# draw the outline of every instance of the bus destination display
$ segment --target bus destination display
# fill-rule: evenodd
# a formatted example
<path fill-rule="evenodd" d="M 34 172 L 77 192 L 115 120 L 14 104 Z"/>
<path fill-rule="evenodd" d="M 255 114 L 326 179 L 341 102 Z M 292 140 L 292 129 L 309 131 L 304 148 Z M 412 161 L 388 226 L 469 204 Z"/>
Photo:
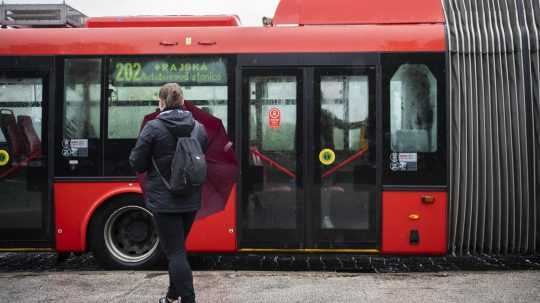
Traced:
<path fill-rule="evenodd" d="M 227 79 L 226 64 L 224 59 L 218 58 L 192 58 L 165 58 L 155 59 L 151 58 L 147 59 L 143 58 L 113 60 L 111 65 L 113 81 L 114 85 L 120 85 L 124 86 L 145 84 L 156 85 L 169 82 L 174 82 L 181 83 L 185 85 L 190 84 L 200 85 L 209 84 L 227 84 Z"/>

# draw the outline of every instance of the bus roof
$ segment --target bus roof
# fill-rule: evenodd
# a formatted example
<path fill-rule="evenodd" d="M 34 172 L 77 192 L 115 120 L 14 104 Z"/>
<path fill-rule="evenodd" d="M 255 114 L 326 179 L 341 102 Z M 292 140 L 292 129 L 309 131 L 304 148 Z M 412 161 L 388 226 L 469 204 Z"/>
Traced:
<path fill-rule="evenodd" d="M 199 27 L 222 26 L 240 26 L 240 21 L 237 15 L 210 15 L 194 16 L 184 15 L 182 16 L 125 16 L 103 17 L 91 17 L 86 20 L 85 26 L 91 28 L 116 27 Z"/>
<path fill-rule="evenodd" d="M 273 21 L 273 25 L 294 24 L 302 25 L 341 24 L 404 24 L 427 23 L 444 23 L 444 13 L 441 0 L 334 0 L 330 1 L 326 0 L 281 0 L 277 8 Z"/>
<path fill-rule="evenodd" d="M 440 0 L 409 0 L 405 1 L 385 0 L 295 0 L 282 0 L 279 4 L 271 26 L 261 27 L 240 27 L 238 16 L 154 16 L 90 18 L 86 24 L 87 28 L 47 29 L 0 29 L 0 55 L 12 56 L 19 55 L 118 55 L 141 54 L 221 54 L 254 53 L 349 52 L 441 52 L 446 50 L 443 13 Z"/>
<path fill-rule="evenodd" d="M 275 27 L 196 27 L 174 28 L 169 27 L 131 28 L 79 28 L 57 29 L 0 29 L 0 55 L 8 56 L 27 55 L 91 55 L 166 54 L 233 54 L 238 53 L 337 52 L 440 52 L 445 51 L 445 39 L 444 26 L 440 24 L 404 24 L 402 25 L 366 25 Z"/>

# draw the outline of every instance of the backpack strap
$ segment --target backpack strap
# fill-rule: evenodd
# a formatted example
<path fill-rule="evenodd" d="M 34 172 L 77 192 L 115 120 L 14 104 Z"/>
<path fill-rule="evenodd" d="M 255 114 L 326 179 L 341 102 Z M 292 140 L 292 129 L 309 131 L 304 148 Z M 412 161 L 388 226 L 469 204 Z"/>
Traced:
<path fill-rule="evenodd" d="M 161 173 L 155 161 L 154 157 L 151 157 L 151 160 L 154 168 L 157 172 L 160 178 L 168 190 L 171 191 L 172 189 L 169 183 L 164 177 Z"/>
<path fill-rule="evenodd" d="M 172 191 L 172 186 L 171 188 L 170 184 L 161 173 L 153 156 L 152 155 L 151 160 L 154 168 L 158 174 L 160 178 L 166 187 L 169 191 Z M 195 124 L 191 132 L 190 137 L 194 138 L 195 131 L 199 126 L 197 122 L 195 120 Z M 172 136 L 174 136 L 166 127 L 161 120 L 157 119 L 154 119 L 159 121 L 158 123 Z M 178 138 L 180 138 L 181 137 L 176 137 L 178 143 Z"/>
<path fill-rule="evenodd" d="M 197 139 L 196 134 L 197 136 L 197 132 L 200 127 L 201 126 L 199 122 L 195 120 L 195 121 L 194 125 L 190 134 L 190 138 L 192 138 Z"/>

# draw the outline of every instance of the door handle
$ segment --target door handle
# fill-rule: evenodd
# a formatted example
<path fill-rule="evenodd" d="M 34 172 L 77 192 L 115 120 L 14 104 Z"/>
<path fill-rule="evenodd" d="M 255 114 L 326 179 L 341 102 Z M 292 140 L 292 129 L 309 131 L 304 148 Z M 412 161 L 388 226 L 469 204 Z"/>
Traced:
<path fill-rule="evenodd" d="M 179 42 L 175 41 L 177 42 L 169 41 L 161 41 L 160 44 L 162 46 L 175 46 L 179 45 Z"/>
<path fill-rule="evenodd" d="M 202 40 L 204 41 L 199 41 L 198 44 L 202 46 L 212 46 L 217 44 L 217 42 L 215 41 L 206 41 Z"/>

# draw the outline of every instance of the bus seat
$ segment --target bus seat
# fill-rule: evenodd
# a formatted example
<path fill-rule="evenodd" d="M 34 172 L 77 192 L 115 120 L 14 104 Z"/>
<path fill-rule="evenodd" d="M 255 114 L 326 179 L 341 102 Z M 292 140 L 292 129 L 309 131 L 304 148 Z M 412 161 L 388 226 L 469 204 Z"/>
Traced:
<path fill-rule="evenodd" d="M 14 159 L 16 159 L 25 154 L 25 146 L 23 138 L 17 125 L 15 116 L 12 110 L 4 109 L 0 109 L 0 125 L 3 133 L 8 142 L 10 152 Z"/>
<path fill-rule="evenodd" d="M 39 156 L 41 153 L 41 141 L 35 130 L 31 117 L 26 115 L 21 115 L 17 117 L 18 121 L 18 126 L 24 140 L 25 145 L 30 157 L 34 156 Z"/>

